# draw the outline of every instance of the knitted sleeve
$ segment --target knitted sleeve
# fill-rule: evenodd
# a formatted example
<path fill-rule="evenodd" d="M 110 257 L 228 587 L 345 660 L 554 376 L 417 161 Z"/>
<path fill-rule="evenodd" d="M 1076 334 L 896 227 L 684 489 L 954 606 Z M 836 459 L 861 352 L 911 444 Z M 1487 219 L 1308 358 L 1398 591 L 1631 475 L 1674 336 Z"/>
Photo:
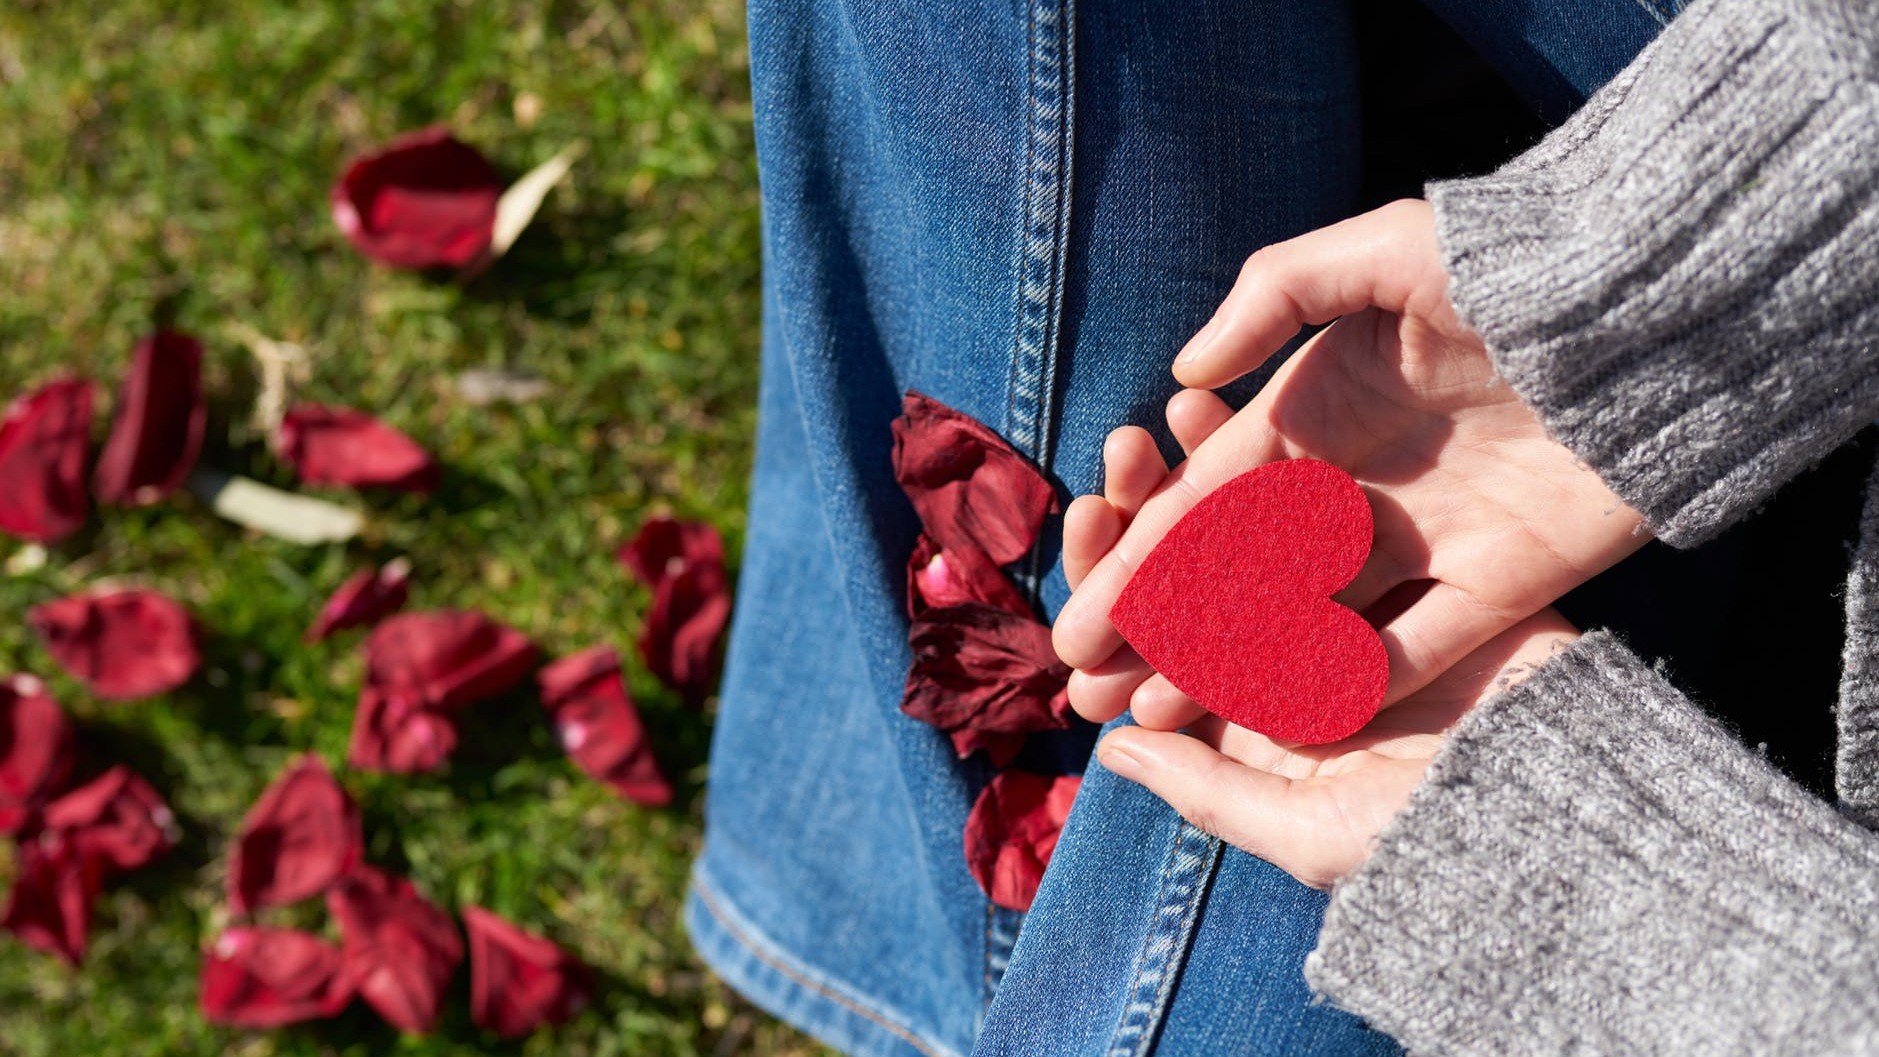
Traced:
<path fill-rule="evenodd" d="M 1484 704 L 1461 723 L 1405 811 L 1386 829 L 1372 858 L 1337 889 L 1306 975 L 1315 987 L 1421 1055 L 1597 1054 L 1879 1054 L 1879 838 L 1798 787 L 1721 729 L 1610 636 L 1596 632 L 1550 660 L 1522 685 Z"/>
<path fill-rule="evenodd" d="M 1550 429 L 1674 545 L 1698 543 L 1748 512 L 1786 481 L 1879 415 L 1879 5 L 1867 0 L 1697 0 L 1636 60 L 1541 145 L 1489 176 L 1432 184 L 1429 189 L 1456 308 L 1485 340 L 1499 370 Z"/>

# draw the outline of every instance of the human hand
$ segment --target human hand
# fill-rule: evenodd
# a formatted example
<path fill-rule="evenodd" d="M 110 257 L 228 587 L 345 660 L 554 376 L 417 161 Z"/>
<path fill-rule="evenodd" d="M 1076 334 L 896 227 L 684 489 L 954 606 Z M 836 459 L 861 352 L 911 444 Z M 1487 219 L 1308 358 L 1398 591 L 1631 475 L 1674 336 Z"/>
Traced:
<path fill-rule="evenodd" d="M 1069 694 L 1079 713 L 1100 723 L 1132 707 L 1138 724 L 1174 730 L 1202 712 L 1123 643 L 1108 614 L 1130 576 L 1161 536 L 1201 497 L 1240 473 L 1273 460 L 1311 456 L 1343 467 L 1365 487 L 1376 520 L 1375 542 L 1366 566 L 1337 600 L 1378 622 L 1391 670 L 1386 702 L 1402 701 L 1509 628 L 1646 542 L 1642 520 L 1544 429 L 1536 417 L 1495 374 L 1482 343 L 1454 314 L 1427 204 L 1407 200 L 1262 250 L 1249 259 L 1232 293 L 1176 360 L 1175 376 L 1187 386 L 1217 387 L 1257 367 L 1305 324 L 1333 321 L 1294 355 L 1248 407 L 1236 414 L 1211 393 L 1191 388 L 1170 401 L 1168 422 L 1190 458 L 1170 474 L 1143 431 L 1118 430 L 1108 441 L 1108 496 L 1080 498 L 1066 515 L 1065 565 L 1074 593 L 1058 617 L 1053 636 L 1060 657 L 1074 668 Z"/>

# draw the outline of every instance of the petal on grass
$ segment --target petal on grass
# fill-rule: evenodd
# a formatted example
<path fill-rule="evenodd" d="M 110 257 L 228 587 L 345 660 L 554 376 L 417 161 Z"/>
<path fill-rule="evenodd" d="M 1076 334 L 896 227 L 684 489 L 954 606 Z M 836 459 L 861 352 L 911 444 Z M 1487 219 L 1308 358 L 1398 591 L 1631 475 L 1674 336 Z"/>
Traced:
<path fill-rule="evenodd" d="M 0 531 L 38 542 L 53 542 L 71 533 L 83 524 L 91 508 L 85 478 L 94 395 L 91 382 L 65 378 L 49 382 L 10 403 L 0 424 Z"/>
<path fill-rule="evenodd" d="M 597 646 L 554 662 L 537 674 L 541 700 L 569 756 L 590 776 L 613 787 L 625 798 L 651 807 L 670 803 L 674 790 L 661 772 L 641 720 L 625 688 L 618 653 L 609 646 Z"/>
<path fill-rule="evenodd" d="M 462 912 L 469 945 L 472 980 L 471 985 L 472 1019 L 478 1026 L 507 1040 L 522 1037 L 543 1026 L 563 1023 L 591 1001 L 591 977 L 585 966 L 549 939 L 525 931 L 481 907 L 465 906 Z"/>
<path fill-rule="evenodd" d="M 245 817 L 230 856 L 227 884 L 231 909 L 238 915 L 266 907 L 285 905 L 320 894 L 347 876 L 363 859 L 363 838 L 359 810 L 318 756 L 307 753 L 288 765 L 256 802 Z"/>
<path fill-rule="evenodd" d="M 1053 490 L 1040 471 L 985 425 L 916 391 L 904 396 L 903 415 L 892 423 L 894 475 L 912 502 L 928 536 L 943 550 L 975 549 L 988 555 L 997 566 L 1014 562 L 1036 543 L 1044 518 L 1056 504 Z"/>
<path fill-rule="evenodd" d="M 93 900 L 102 887 L 103 865 L 81 854 L 60 833 L 48 831 L 20 845 L 11 892 L 4 912 L 0 912 L 0 931 L 10 932 L 28 947 L 59 956 L 74 967 L 82 962 L 86 949 Z"/>
<path fill-rule="evenodd" d="M 657 516 L 646 519 L 634 539 L 619 549 L 617 556 L 654 595 L 638 645 L 648 669 L 694 704 L 702 701 L 712 688 L 718 642 L 729 619 L 731 603 L 722 539 L 715 527 L 707 523 Z"/>
<path fill-rule="evenodd" d="M 180 605 L 154 590 L 133 588 L 80 593 L 34 606 L 26 619 L 54 660 L 97 695 L 110 700 L 127 700 L 152 696 L 176 689 L 188 681 L 202 662 L 194 622 Z"/>
<path fill-rule="evenodd" d="M 343 583 L 329 598 L 305 635 L 305 641 L 311 643 L 321 641 L 335 631 L 374 624 L 382 618 L 401 609 L 408 599 L 409 561 L 401 556 L 377 569 L 360 570 Z"/>
<path fill-rule="evenodd" d="M 121 764 L 49 804 L 44 816 L 45 830 L 60 834 L 78 854 L 108 872 L 130 872 L 144 867 L 174 846 L 180 834 L 176 818 L 158 793 L 145 780 Z"/>
<path fill-rule="evenodd" d="M 422 1034 L 434 1028 L 448 983 L 463 955 L 463 945 L 450 915 L 418 894 L 409 881 L 365 865 L 326 894 L 328 910 L 339 923 L 347 978 L 360 996 L 391 1024 L 406 1032 Z"/>
<path fill-rule="evenodd" d="M 353 993 L 340 948 L 308 933 L 282 928 L 239 927 L 226 930 L 203 955 L 199 980 L 199 1006 L 205 1018 L 213 1023 L 253 1029 L 267 1029 L 335 1016 L 349 1004 Z"/>
<path fill-rule="evenodd" d="M 330 192 L 331 210 L 336 225 L 362 254 L 385 265 L 403 268 L 462 267 L 484 254 L 490 246 L 502 187 L 501 179 L 483 155 L 454 138 L 446 128 L 430 127 L 400 136 L 384 147 L 353 160 Z"/>
<path fill-rule="evenodd" d="M 275 438 L 278 455 L 293 468 L 301 481 L 309 484 L 354 487 L 381 487 L 404 492 L 429 492 L 437 486 L 441 470 L 429 452 L 405 434 L 360 410 L 309 403 L 295 406 L 284 414 Z"/>
<path fill-rule="evenodd" d="M 456 748 L 458 734 L 454 717 L 425 707 L 419 700 L 401 694 L 388 693 L 368 684 L 363 688 L 357 703 L 348 756 L 348 765 L 363 770 L 405 774 L 430 772 L 438 769 Z"/>
<path fill-rule="evenodd" d="M 531 642 L 520 633 L 475 611 L 440 610 L 403 613 L 386 619 L 373 630 L 366 643 L 367 682 L 389 694 L 405 695 L 434 710 L 452 711 L 509 690 L 523 680 L 535 666 L 539 655 Z"/>
<path fill-rule="evenodd" d="M 964 832 L 965 855 L 970 872 L 993 903 L 1006 908 L 1021 911 L 1029 910 L 1082 780 L 1076 775 L 1049 776 L 1014 770 L 998 773 L 980 794 L 970 811 Z"/>
<path fill-rule="evenodd" d="M 0 681 L 0 836 L 38 829 L 37 818 L 48 800 L 63 790 L 74 763 L 73 730 L 64 713 L 39 679 L 28 675 L 17 675 Z"/>
<path fill-rule="evenodd" d="M 139 341 L 117 400 L 112 428 L 93 474 L 93 487 L 99 502 L 140 507 L 158 502 L 182 485 L 195 465 L 203 443 L 207 411 L 201 384 L 202 345 L 193 337 L 174 331 L 159 331 Z"/>

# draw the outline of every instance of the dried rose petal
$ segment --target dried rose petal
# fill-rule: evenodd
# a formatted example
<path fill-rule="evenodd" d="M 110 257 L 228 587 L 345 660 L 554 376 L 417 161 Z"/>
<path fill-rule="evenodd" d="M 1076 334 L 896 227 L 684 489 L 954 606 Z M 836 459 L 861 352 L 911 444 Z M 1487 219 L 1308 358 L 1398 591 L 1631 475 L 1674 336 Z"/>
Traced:
<path fill-rule="evenodd" d="M 166 693 L 186 683 L 201 663 L 194 625 L 184 608 L 166 597 L 148 589 L 121 589 L 77 594 L 38 605 L 28 613 L 28 622 L 54 659 L 98 696 L 118 701 Z"/>
<path fill-rule="evenodd" d="M 339 948 L 307 933 L 288 929 L 237 926 L 222 934 L 203 955 L 199 985 L 199 1004 L 204 1017 L 212 1023 L 255 1029 L 265 1029 L 335 1016 L 351 1001 L 352 991 Z"/>
<path fill-rule="evenodd" d="M 160 331 L 139 341 L 118 398 L 113 425 L 94 472 L 93 487 L 100 502 L 124 505 L 147 505 L 159 501 L 181 485 L 195 465 L 203 443 L 207 411 L 200 378 L 201 345 L 191 336 L 172 331 Z"/>
<path fill-rule="evenodd" d="M 458 733 L 453 716 L 426 708 L 421 701 L 404 694 L 385 692 L 369 685 L 363 688 L 356 709 L 347 764 L 361 770 L 406 774 L 436 771 L 456 748 Z"/>
<path fill-rule="evenodd" d="M 305 642 L 319 642 L 337 630 L 369 625 L 402 608 L 408 599 L 409 561 L 399 557 L 377 569 L 360 570 L 339 587 L 324 605 L 312 626 L 306 631 Z"/>
<path fill-rule="evenodd" d="M 1021 771 L 1006 771 L 995 776 L 973 804 L 964 831 L 965 856 L 971 874 L 996 905 L 1019 911 L 1029 910 L 1082 780 L 1078 775 L 1047 776 Z"/>
<path fill-rule="evenodd" d="M 357 867 L 364 851 L 359 810 L 318 756 L 306 754 L 287 766 L 247 813 L 231 853 L 227 883 L 231 909 L 238 915 L 265 907 L 284 905 L 322 893 Z"/>
<path fill-rule="evenodd" d="M 999 768 L 1008 766 L 1016 759 L 1023 747 L 1027 735 L 984 731 L 967 728 L 948 732 L 957 757 L 963 760 L 976 751 L 984 751 L 990 764 Z"/>
<path fill-rule="evenodd" d="M 102 887 L 103 865 L 78 852 L 69 840 L 57 832 L 47 831 L 20 846 L 13 886 L 6 909 L 0 916 L 0 930 L 11 932 L 27 946 L 56 955 L 75 966 L 82 961 L 86 950 L 92 902 Z"/>
<path fill-rule="evenodd" d="M 1052 488 L 1040 471 L 986 426 L 922 394 L 909 391 L 903 401 L 903 416 L 893 422 L 895 477 L 912 502 L 927 533 L 942 550 L 977 549 L 1001 566 L 1015 561 L 1035 545 L 1045 516 L 1055 504 Z"/>
<path fill-rule="evenodd" d="M 50 382 L 11 403 L 0 421 L 0 531 L 40 542 L 52 542 L 69 534 L 85 522 L 90 504 L 84 481 L 94 390 L 88 381 L 66 379 Z"/>
<path fill-rule="evenodd" d="M 723 570 L 703 565 L 691 565 L 662 583 L 656 591 L 638 644 L 648 669 L 692 703 L 701 702 L 710 691 L 714 676 L 717 645 L 730 617 L 731 599 Z"/>
<path fill-rule="evenodd" d="M 19 675 L 0 681 L 0 836 L 38 828 L 34 821 L 48 799 L 60 792 L 71 772 L 74 758 L 72 728 L 58 704 L 50 697 L 41 681 L 31 676 Z"/>
<path fill-rule="evenodd" d="M 175 845 L 179 832 L 175 817 L 158 793 L 130 769 L 121 765 L 113 767 L 89 783 L 62 796 L 47 807 L 44 816 L 45 830 L 63 835 L 78 854 L 108 871 L 126 872 L 142 868 Z"/>
<path fill-rule="evenodd" d="M 447 128 L 433 127 L 402 135 L 381 149 L 353 160 L 331 192 L 331 208 L 335 223 L 361 253 L 381 263 L 400 268 L 461 267 L 477 259 L 490 245 L 502 184 L 495 170 L 481 154 L 452 137 Z"/>
<path fill-rule="evenodd" d="M 970 730 L 986 734 L 1015 734 L 1069 727 L 1071 715 L 1065 690 L 1069 672 L 1053 651 L 1049 627 L 1031 618 L 978 604 L 931 610 L 913 623 L 909 639 L 914 655 L 901 706 L 904 713 L 947 732 Z"/>
<path fill-rule="evenodd" d="M 446 986 L 463 955 L 462 943 L 449 915 L 419 895 L 409 881 L 364 865 L 326 895 L 328 910 L 340 924 L 346 975 L 358 994 L 393 1025 L 407 1032 L 425 1033 L 435 1025 Z"/>
<path fill-rule="evenodd" d="M 367 682 L 383 691 L 405 695 L 434 710 L 453 710 L 505 692 L 524 679 L 537 662 L 537 650 L 524 635 L 477 612 L 442 610 L 399 614 L 380 623 L 366 642 Z"/>
<path fill-rule="evenodd" d="M 427 492 L 436 487 L 441 472 L 431 454 L 407 435 L 359 410 L 315 404 L 301 404 L 285 412 L 276 434 L 276 448 L 281 458 L 293 467 L 300 480 L 310 484 L 355 487 L 379 487 L 408 492 Z"/>
<path fill-rule="evenodd" d="M 608 646 L 597 646 L 554 662 L 537 674 L 542 701 L 569 756 L 589 775 L 611 786 L 625 798 L 651 807 L 670 803 L 674 791 L 659 769 L 641 720 L 624 686 L 618 653 Z"/>
<path fill-rule="evenodd" d="M 908 565 L 907 590 L 909 617 L 918 618 L 930 610 L 977 603 L 1027 617 L 1032 613 L 1030 605 L 1002 571 L 988 556 L 973 548 L 944 550 L 923 534 L 917 542 Z"/>
<path fill-rule="evenodd" d="M 584 965 L 551 941 L 523 930 L 481 907 L 465 906 L 462 912 L 470 947 L 472 1019 L 476 1025 L 505 1039 L 520 1038 L 543 1026 L 562 1023 L 585 1007 L 591 998 L 591 979 Z"/>
<path fill-rule="evenodd" d="M 715 527 L 706 522 L 677 520 L 669 516 L 660 515 L 647 518 L 634 538 L 618 550 L 617 556 L 647 587 L 655 589 L 662 583 L 693 565 L 707 565 L 722 569 L 724 565 L 724 551 L 721 537 Z"/>

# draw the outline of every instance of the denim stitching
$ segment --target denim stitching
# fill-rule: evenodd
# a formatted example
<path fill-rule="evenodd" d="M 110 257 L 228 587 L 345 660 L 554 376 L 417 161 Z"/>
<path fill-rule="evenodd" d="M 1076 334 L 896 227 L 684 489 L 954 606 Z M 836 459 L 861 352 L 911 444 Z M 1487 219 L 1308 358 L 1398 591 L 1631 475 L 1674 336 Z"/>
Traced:
<path fill-rule="evenodd" d="M 928 1057 L 949 1057 L 951 1051 L 937 1049 L 905 1028 L 855 1000 L 806 976 L 791 966 L 767 953 L 759 942 L 731 919 L 727 911 L 721 907 L 715 894 L 702 881 L 694 880 L 692 890 L 699 898 L 699 902 L 725 932 L 763 965 L 782 975 L 795 984 L 831 1001 L 888 1031 Z"/>
<path fill-rule="evenodd" d="M 1034 0 L 1030 7 L 1028 58 L 1027 158 L 1017 296 L 1017 327 L 1007 417 L 1008 433 L 1021 450 L 1041 462 L 1045 460 L 1043 428 L 1048 424 L 1054 346 L 1061 300 L 1062 267 L 1068 207 L 1070 113 L 1066 45 L 1073 0 Z"/>
<path fill-rule="evenodd" d="M 1106 1057 L 1142 1057 L 1151 1051 L 1174 992 L 1174 988 L 1189 951 L 1202 902 L 1221 855 L 1221 841 L 1183 821 L 1171 848 L 1126 1005 Z"/>

